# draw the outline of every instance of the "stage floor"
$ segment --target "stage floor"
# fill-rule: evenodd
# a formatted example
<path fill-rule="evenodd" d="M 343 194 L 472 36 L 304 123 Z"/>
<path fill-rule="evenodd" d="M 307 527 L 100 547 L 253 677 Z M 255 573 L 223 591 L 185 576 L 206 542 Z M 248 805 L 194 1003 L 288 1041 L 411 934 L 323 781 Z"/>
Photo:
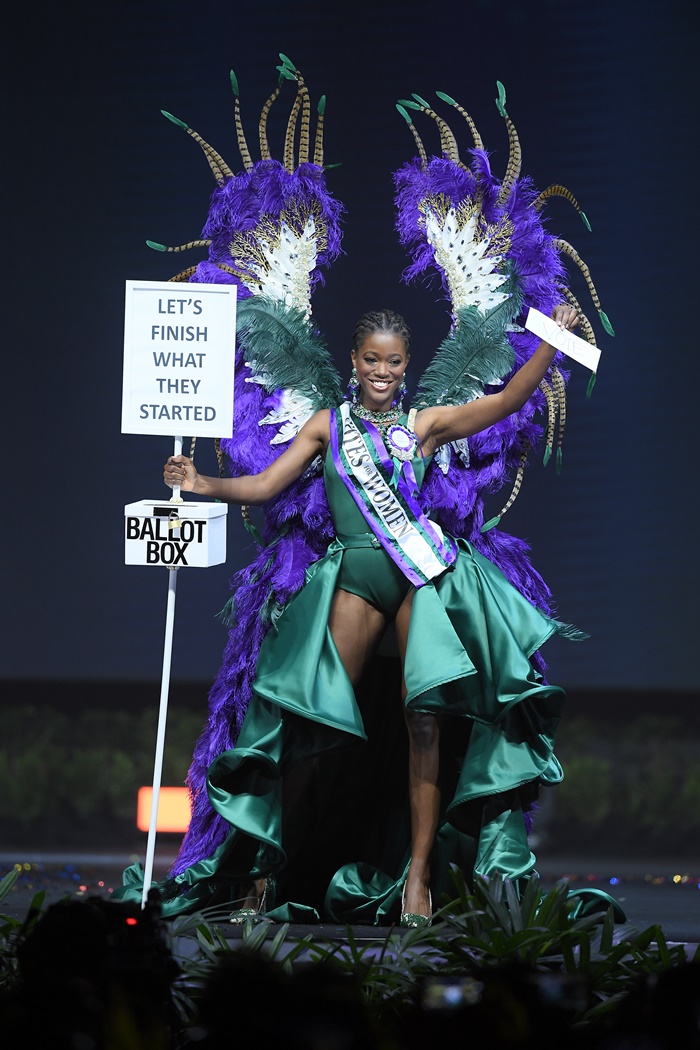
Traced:
<path fill-rule="evenodd" d="M 550 885 L 563 876 L 570 880 L 572 889 L 591 886 L 604 889 L 620 902 L 628 918 L 626 926 L 642 930 L 659 923 L 667 940 L 692 945 L 700 943 L 700 861 L 613 858 L 559 857 L 549 856 L 538 859 L 538 870 L 545 884 Z M 46 853 L 22 851 L 0 853 L 0 878 L 15 865 L 22 866 L 17 882 L 6 898 L 0 902 L 0 915 L 24 918 L 35 894 L 43 889 L 47 905 L 68 896 L 82 898 L 95 894 L 108 899 L 114 887 L 121 884 L 121 871 L 136 858 L 125 853 Z M 324 939 L 344 938 L 346 928 L 325 923 L 315 927 L 292 927 L 290 933 L 313 933 Z M 375 927 L 355 927 L 357 937 L 374 939 L 385 934 L 387 929 Z M 161 877 L 171 860 L 168 855 L 156 855 L 155 878 Z M 229 926 L 226 931 L 234 938 L 237 934 L 236 927 Z"/>

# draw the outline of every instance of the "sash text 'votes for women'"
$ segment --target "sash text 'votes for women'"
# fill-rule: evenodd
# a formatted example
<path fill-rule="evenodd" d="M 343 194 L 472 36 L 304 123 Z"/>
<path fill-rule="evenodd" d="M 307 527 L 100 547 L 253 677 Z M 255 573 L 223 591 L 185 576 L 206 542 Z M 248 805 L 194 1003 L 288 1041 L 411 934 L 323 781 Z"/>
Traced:
<path fill-rule="evenodd" d="M 405 512 L 392 492 L 387 486 L 373 462 L 364 442 L 351 420 L 347 418 L 344 423 L 343 450 L 350 461 L 356 476 L 362 475 L 363 489 L 382 520 L 392 534 L 399 539 L 411 531 L 412 526 Z"/>

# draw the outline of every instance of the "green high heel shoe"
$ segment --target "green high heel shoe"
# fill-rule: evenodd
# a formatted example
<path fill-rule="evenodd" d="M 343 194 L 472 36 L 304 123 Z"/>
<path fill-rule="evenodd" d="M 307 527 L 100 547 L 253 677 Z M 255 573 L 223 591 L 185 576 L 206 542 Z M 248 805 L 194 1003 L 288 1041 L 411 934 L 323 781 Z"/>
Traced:
<path fill-rule="evenodd" d="M 432 922 L 432 898 L 430 890 L 428 888 L 429 911 L 428 915 L 405 912 L 405 903 L 406 885 L 405 881 L 402 889 L 401 906 L 401 915 L 399 924 L 401 928 L 420 928 L 430 926 Z"/>
<path fill-rule="evenodd" d="M 242 908 L 233 910 L 229 917 L 229 923 L 234 924 L 241 925 L 248 921 L 257 922 L 266 921 L 265 914 L 267 910 L 268 896 L 268 888 L 272 894 L 274 891 L 274 880 L 272 876 L 268 876 L 264 881 L 263 891 L 258 900 L 257 907 Z"/>

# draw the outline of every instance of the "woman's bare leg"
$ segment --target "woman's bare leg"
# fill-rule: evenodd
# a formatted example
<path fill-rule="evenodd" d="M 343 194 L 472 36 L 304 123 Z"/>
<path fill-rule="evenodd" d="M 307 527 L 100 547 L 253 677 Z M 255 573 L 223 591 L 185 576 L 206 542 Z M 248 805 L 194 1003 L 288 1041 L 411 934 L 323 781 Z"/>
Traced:
<path fill-rule="evenodd" d="M 329 619 L 329 628 L 344 667 L 353 687 L 359 681 L 366 663 L 379 641 L 385 625 L 385 619 L 382 613 L 359 596 L 338 589 L 333 597 Z M 284 807 L 291 810 L 307 787 L 314 768 L 313 760 L 294 767 L 285 778 L 285 792 Z M 265 887 L 265 879 L 259 879 L 254 881 L 240 907 L 256 909 Z"/>
<path fill-rule="evenodd" d="M 357 685 L 368 659 L 372 654 L 378 643 L 385 626 L 385 617 L 380 611 L 358 595 L 338 589 L 333 597 L 329 619 L 329 629 L 347 674 L 353 686 Z"/>
<path fill-rule="evenodd" d="M 405 912 L 426 916 L 430 914 L 429 894 L 430 870 L 429 860 L 437 830 L 440 801 L 440 793 L 438 785 L 440 728 L 438 719 L 432 715 L 404 709 L 409 738 L 409 796 L 411 819 L 411 860 L 407 875 L 405 891 Z M 403 667 L 405 657 L 413 596 L 415 592 L 411 591 L 401 606 L 396 619 L 396 632 Z M 402 700 L 406 700 L 406 686 L 402 679 Z"/>

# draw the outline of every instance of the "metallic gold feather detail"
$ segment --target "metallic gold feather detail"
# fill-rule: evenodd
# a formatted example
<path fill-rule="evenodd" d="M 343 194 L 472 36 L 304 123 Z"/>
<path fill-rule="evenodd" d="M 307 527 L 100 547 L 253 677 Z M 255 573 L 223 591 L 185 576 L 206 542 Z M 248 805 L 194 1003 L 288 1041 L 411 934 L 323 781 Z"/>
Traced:
<path fill-rule="evenodd" d="M 454 317 L 463 308 L 474 306 L 484 312 L 510 296 L 499 290 L 508 277 L 498 268 L 510 247 L 513 229 L 512 220 L 506 216 L 497 223 L 487 223 L 480 208 L 480 199 L 465 198 L 457 207 L 444 193 L 425 196 L 418 204 L 420 219 L 428 242 L 433 248 L 435 265 L 442 271 L 448 288 Z"/>
<path fill-rule="evenodd" d="M 300 308 L 309 311 L 309 291 L 308 276 L 318 254 L 327 249 L 328 237 L 327 225 L 319 201 L 312 199 L 308 201 L 290 201 L 285 209 L 277 216 L 263 214 L 253 230 L 237 231 L 228 247 L 236 269 L 231 269 L 255 295 L 264 292 L 265 278 L 270 276 L 272 285 L 278 284 L 276 293 L 268 289 L 265 293 L 276 297 L 284 291 L 284 298 Z M 289 233 L 297 240 L 292 249 L 296 255 L 293 273 L 280 274 L 278 254 L 289 250 Z"/>
<path fill-rule="evenodd" d="M 418 208 L 423 217 L 423 223 L 429 210 L 438 218 L 440 225 L 444 225 L 450 211 L 454 211 L 457 219 L 457 227 L 460 231 L 476 214 L 477 218 L 474 234 L 474 243 L 479 243 L 487 238 L 491 241 L 485 255 L 489 257 L 505 255 L 509 250 L 514 229 L 512 220 L 506 216 L 497 223 L 489 223 L 484 218 L 477 200 L 466 198 L 455 208 L 450 198 L 443 194 L 426 195 L 420 202 Z"/>

